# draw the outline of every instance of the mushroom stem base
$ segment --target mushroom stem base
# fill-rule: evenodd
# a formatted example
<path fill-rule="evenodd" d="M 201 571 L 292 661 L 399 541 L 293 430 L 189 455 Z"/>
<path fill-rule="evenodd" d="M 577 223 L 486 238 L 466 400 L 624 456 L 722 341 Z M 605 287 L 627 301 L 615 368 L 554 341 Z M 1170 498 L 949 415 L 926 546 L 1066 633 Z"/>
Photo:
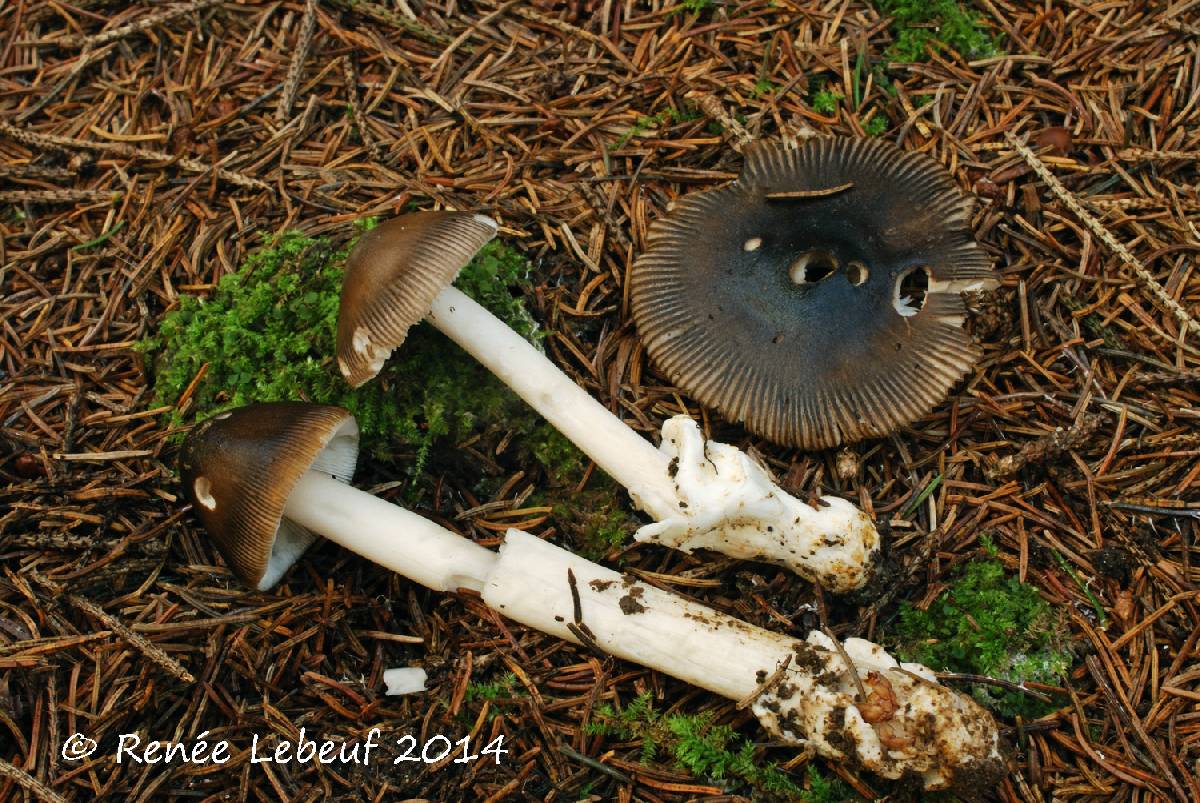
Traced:
<path fill-rule="evenodd" d="M 819 631 L 802 640 L 770 632 L 593 563 L 518 530 L 508 530 L 497 564 L 481 593 L 485 602 L 511 619 L 563 638 L 646 666 L 748 705 L 770 735 L 831 759 L 853 761 L 884 777 L 895 778 L 911 773 L 922 775 L 927 788 L 943 788 L 962 778 L 1000 770 L 997 727 L 991 716 L 968 698 L 936 683 L 932 672 L 918 664 L 899 664 L 876 644 L 850 638 L 840 650 Z M 858 696 L 853 673 L 871 690 L 865 701 Z"/>
<path fill-rule="evenodd" d="M 873 574 L 880 543 L 879 534 L 870 518 L 848 501 L 834 497 L 823 497 L 815 508 L 784 492 L 760 465 L 732 445 L 706 441 L 695 422 L 686 416 L 676 416 L 663 423 L 661 452 L 669 458 L 678 507 L 674 512 L 640 528 L 635 538 L 690 552 L 699 548 L 714 550 L 733 557 L 774 563 L 839 594 L 863 587 Z"/>
<path fill-rule="evenodd" d="M 496 375 L 629 491 L 636 505 L 656 520 L 638 532 L 638 540 L 650 540 L 685 551 L 703 547 L 742 559 L 761 560 L 783 566 L 838 593 L 863 587 L 872 571 L 880 539 L 871 521 L 851 504 L 839 499 L 825 500 L 817 510 L 787 495 L 757 466 L 733 446 L 705 442 L 691 419 L 680 415 L 664 424 L 662 449 L 654 447 L 559 370 L 550 360 L 466 295 L 451 286 L 437 295 L 427 319 Z"/>

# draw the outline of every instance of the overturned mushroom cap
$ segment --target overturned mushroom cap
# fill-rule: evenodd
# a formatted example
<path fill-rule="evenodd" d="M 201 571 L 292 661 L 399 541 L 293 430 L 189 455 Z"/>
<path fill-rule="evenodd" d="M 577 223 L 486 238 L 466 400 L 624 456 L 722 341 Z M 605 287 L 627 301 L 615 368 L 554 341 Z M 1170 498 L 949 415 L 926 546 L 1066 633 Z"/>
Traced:
<path fill-rule="evenodd" d="M 216 415 L 193 427 L 182 447 L 179 464 L 184 493 L 231 569 L 245 583 L 262 591 L 273 586 L 316 538 L 310 531 L 283 517 L 284 507 L 299 478 L 311 468 L 347 483 L 353 475 L 358 449 L 358 428 L 352 415 L 342 408 L 293 402 L 278 402 L 252 405 Z"/>
<path fill-rule="evenodd" d="M 931 158 L 876 140 L 819 137 L 794 148 L 764 142 L 748 149 L 742 175 L 725 187 L 689 195 L 649 230 L 649 247 L 634 265 L 631 290 L 632 312 L 650 356 L 671 380 L 696 398 L 759 435 L 785 445 L 820 448 L 887 433 L 929 411 L 970 367 L 978 354 L 962 326 L 965 310 L 960 292 L 994 285 L 990 263 L 973 239 L 969 225 L 970 203 L 948 173 Z"/>
<path fill-rule="evenodd" d="M 497 232 L 497 223 L 487 216 L 460 212 L 430 211 L 405 214 L 382 223 L 362 236 L 347 258 L 337 324 L 337 355 L 340 372 L 356 388 L 375 376 L 394 349 L 403 343 L 410 327 L 426 317 L 437 295 L 450 284 L 474 256 Z"/>

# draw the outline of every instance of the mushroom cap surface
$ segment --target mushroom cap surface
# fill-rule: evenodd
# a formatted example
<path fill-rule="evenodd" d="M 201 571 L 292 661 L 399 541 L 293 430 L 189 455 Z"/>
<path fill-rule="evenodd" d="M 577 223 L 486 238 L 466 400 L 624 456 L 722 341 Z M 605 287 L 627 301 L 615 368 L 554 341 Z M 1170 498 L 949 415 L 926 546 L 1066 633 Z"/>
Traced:
<path fill-rule="evenodd" d="M 814 449 L 884 434 L 919 417 L 939 402 L 977 359 L 977 351 L 962 326 L 966 310 L 960 292 L 995 285 L 990 262 L 974 240 L 969 224 L 970 202 L 943 167 L 929 157 L 877 140 L 822 136 L 793 147 L 765 142 L 749 147 L 739 179 L 723 187 L 687 195 L 649 230 L 648 247 L 632 267 L 631 310 L 650 357 L 675 384 L 731 420 L 776 443 Z"/>
<path fill-rule="evenodd" d="M 328 474 L 345 483 L 353 476 L 358 450 L 358 427 L 352 415 L 342 408 L 297 402 L 273 402 L 246 406 L 215 415 L 196 425 L 186 438 L 180 454 L 179 465 L 184 493 L 230 568 L 246 584 L 262 591 L 273 586 L 316 538 L 309 530 L 283 517 L 284 508 L 297 481 L 310 469 Z"/>
<path fill-rule="evenodd" d="M 407 214 L 385 221 L 362 235 L 347 257 L 338 316 L 336 343 L 338 367 L 351 386 L 358 387 L 375 376 L 393 350 L 403 343 L 411 326 L 425 318 L 438 294 L 453 282 L 461 270 L 496 233 L 497 223 L 484 215 L 447 211 L 425 211 Z"/>

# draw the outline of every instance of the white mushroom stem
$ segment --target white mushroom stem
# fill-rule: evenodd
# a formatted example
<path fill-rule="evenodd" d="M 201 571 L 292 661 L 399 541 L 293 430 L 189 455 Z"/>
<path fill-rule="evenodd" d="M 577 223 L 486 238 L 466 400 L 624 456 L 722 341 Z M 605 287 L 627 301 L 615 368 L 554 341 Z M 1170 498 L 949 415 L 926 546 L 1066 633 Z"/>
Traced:
<path fill-rule="evenodd" d="M 517 622 L 643 665 L 750 706 L 770 736 L 835 760 L 853 760 L 885 778 L 920 773 L 929 789 L 944 786 L 959 772 L 986 770 L 999 762 L 997 727 L 991 717 L 968 698 L 937 684 L 931 671 L 918 664 L 900 665 L 875 644 L 851 638 L 840 651 L 824 634 L 813 633 L 804 641 L 773 633 L 603 567 L 521 531 L 509 529 L 499 555 L 414 514 L 345 485 L 330 476 L 310 471 L 300 480 L 285 508 L 285 517 L 435 590 L 469 588 L 480 592 L 485 603 Z M 412 689 L 417 678 L 402 674 L 389 676 L 399 688 Z M 854 676 L 871 691 L 862 700 Z"/>
<path fill-rule="evenodd" d="M 734 557 L 778 564 L 839 593 L 863 587 L 870 575 L 879 545 L 878 533 L 869 518 L 847 501 L 827 496 L 816 509 L 788 495 L 773 483 L 766 471 L 733 446 L 705 442 L 696 424 L 685 416 L 677 416 L 664 424 L 661 450 L 652 445 L 570 379 L 546 357 L 475 301 L 451 286 L 437 295 L 427 319 L 497 376 L 626 489 L 636 505 L 657 521 L 638 530 L 637 540 L 652 541 L 688 552 L 703 547 Z"/>
<path fill-rule="evenodd" d="M 441 591 L 465 588 L 481 591 L 497 560 L 497 554 L 416 514 L 339 481 L 328 475 L 309 470 L 300 478 L 288 499 L 283 512 L 284 517 L 426 587 Z"/>
<path fill-rule="evenodd" d="M 437 296 L 426 319 L 470 354 L 540 413 L 549 423 L 575 444 L 629 492 L 639 506 L 656 519 L 670 514 L 674 506 L 675 494 L 667 472 L 668 459 L 567 376 L 539 351 L 478 303 L 454 287 L 448 287 Z"/>
<path fill-rule="evenodd" d="M 606 568 L 516 529 L 510 529 L 500 550 L 500 559 L 481 593 L 486 603 L 511 619 L 577 644 L 588 641 L 600 650 L 664 672 L 729 699 L 743 699 L 755 691 L 758 671 L 773 672 L 790 651 L 793 640 L 754 626 Z"/>
<path fill-rule="evenodd" d="M 936 683 L 935 674 L 921 664 L 900 664 L 877 645 L 861 639 L 848 639 L 840 649 L 830 638 L 815 630 L 803 641 L 768 631 L 603 567 L 518 530 L 508 530 L 498 563 L 483 588 L 483 601 L 513 620 L 658 670 L 749 706 L 769 735 L 828 758 L 853 761 L 888 779 L 914 773 L 922 776 L 926 788 L 944 788 L 959 771 L 995 773 L 1002 764 L 995 720 L 971 699 Z M 858 694 L 859 682 L 867 689 L 865 700 Z"/>

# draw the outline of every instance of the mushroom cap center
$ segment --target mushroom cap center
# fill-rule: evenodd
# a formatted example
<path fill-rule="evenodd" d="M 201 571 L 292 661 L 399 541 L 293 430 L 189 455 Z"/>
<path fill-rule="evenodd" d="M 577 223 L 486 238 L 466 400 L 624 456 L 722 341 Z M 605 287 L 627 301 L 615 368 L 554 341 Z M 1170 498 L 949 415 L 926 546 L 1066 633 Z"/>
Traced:
<path fill-rule="evenodd" d="M 852 192 L 833 197 L 800 201 L 771 201 L 749 197 L 729 211 L 725 225 L 697 233 L 696 252 L 708 252 L 719 271 L 680 277 L 682 282 L 695 282 L 693 298 L 701 299 L 700 315 L 716 320 L 726 319 L 734 305 L 738 306 L 738 326 L 731 329 L 730 336 L 742 341 L 744 349 L 771 348 L 783 355 L 807 352 L 848 371 L 868 360 L 877 360 L 881 349 L 895 348 L 895 329 L 905 327 L 905 317 L 894 302 L 903 277 L 928 265 L 938 255 L 919 241 L 900 244 L 877 225 L 862 226 L 863 213 Z"/>
<path fill-rule="evenodd" d="M 651 358 L 666 375 L 696 398 L 759 434 L 790 446 L 823 447 L 888 431 L 928 410 L 969 367 L 977 352 L 962 328 L 964 307 L 959 290 L 990 285 L 994 278 L 988 259 L 971 237 L 968 201 L 947 171 L 925 155 L 905 152 L 879 141 L 817 137 L 796 148 L 760 142 L 747 149 L 744 170 L 732 184 L 686 196 L 650 230 L 647 250 L 636 260 L 631 279 L 631 308 Z"/>

